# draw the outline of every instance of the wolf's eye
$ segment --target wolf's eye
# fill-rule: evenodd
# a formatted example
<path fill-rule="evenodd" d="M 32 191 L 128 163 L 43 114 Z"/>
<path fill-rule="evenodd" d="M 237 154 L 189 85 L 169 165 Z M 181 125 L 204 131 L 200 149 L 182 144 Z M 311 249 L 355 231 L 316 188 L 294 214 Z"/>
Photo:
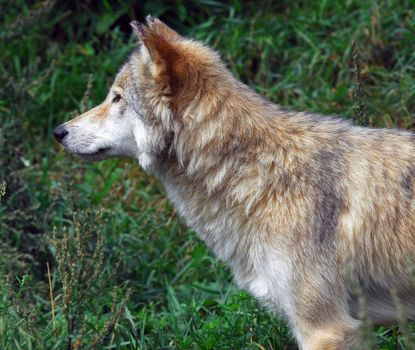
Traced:
<path fill-rule="evenodd" d="M 112 98 L 112 103 L 116 103 L 120 101 L 121 97 L 122 96 L 118 93 L 115 93 L 113 99 Z"/>

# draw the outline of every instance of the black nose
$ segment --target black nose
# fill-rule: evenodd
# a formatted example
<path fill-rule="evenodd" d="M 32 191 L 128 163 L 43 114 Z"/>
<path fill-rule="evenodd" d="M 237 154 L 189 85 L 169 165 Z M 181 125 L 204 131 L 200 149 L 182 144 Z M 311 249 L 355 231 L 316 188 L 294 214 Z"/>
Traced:
<path fill-rule="evenodd" d="M 56 139 L 60 142 L 61 142 L 68 133 L 68 132 L 64 125 L 59 125 L 54 131 L 54 135 Z"/>

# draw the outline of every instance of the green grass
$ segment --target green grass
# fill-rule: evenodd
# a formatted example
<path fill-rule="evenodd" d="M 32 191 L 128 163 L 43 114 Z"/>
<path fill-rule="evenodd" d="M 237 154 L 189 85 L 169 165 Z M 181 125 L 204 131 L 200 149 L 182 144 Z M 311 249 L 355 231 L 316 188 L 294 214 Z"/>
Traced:
<path fill-rule="evenodd" d="M 353 99 L 354 80 L 351 47 L 354 40 L 360 54 L 361 70 L 367 117 L 374 126 L 413 129 L 415 113 L 415 15 L 412 1 L 325 1 L 228 1 L 144 1 L 116 0 L 98 2 L 56 1 L 52 7 L 32 1 L 17 1 L 12 4 L 0 4 L 0 150 L 0 179 L 6 179 L 7 190 L 0 207 L 0 349 L 66 349 L 70 337 L 72 348 L 87 349 L 97 338 L 100 343 L 96 348 L 119 349 L 296 349 L 284 322 L 264 310 L 252 297 L 236 288 L 226 267 L 217 261 L 202 242 L 178 220 L 159 183 L 143 173 L 133 161 L 113 160 L 95 164 L 86 164 L 64 153 L 52 138 L 53 128 L 84 108 L 92 107 L 103 99 L 118 68 L 135 45 L 128 23 L 134 18 L 142 19 L 148 12 L 157 15 L 182 33 L 204 41 L 219 50 L 231 70 L 254 89 L 286 108 L 355 117 L 357 101 Z M 96 236 L 105 236 L 102 265 L 96 267 L 97 277 L 80 299 L 79 294 L 86 282 L 74 280 L 71 311 L 64 310 L 65 293 L 56 260 L 56 247 L 52 242 L 52 231 L 59 238 L 89 233 L 91 239 L 84 249 L 85 259 L 73 259 L 73 269 L 79 273 L 99 249 Z M 381 328 L 375 332 L 375 345 L 382 349 L 403 349 L 404 335 L 396 328 Z M 56 328 L 54 332 L 46 266 L 47 261 L 51 264 Z M 104 211 L 101 220 L 84 210 Z M 123 302 L 129 288 L 132 292 L 125 308 Z M 71 241 L 73 253 L 78 255 L 75 242 Z M 115 319 L 117 323 L 111 328 L 108 322 Z M 85 92 L 91 76 L 91 90 Z M 67 327 L 72 316 L 73 327 Z"/>

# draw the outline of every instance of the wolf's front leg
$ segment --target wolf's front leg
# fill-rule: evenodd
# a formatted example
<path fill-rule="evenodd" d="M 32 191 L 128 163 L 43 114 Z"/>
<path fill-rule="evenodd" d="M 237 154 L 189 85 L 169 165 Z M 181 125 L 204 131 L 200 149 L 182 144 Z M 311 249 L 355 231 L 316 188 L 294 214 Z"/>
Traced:
<path fill-rule="evenodd" d="M 355 318 L 350 313 L 347 289 L 342 281 L 341 277 L 327 268 L 321 268 L 325 265 L 319 265 L 314 264 L 314 269 L 310 268 L 293 277 L 292 282 L 292 290 L 296 292 L 291 296 L 289 305 L 283 306 L 297 341 L 301 350 L 340 350 L 359 349 L 360 339 L 360 327 L 363 322 Z"/>
<path fill-rule="evenodd" d="M 322 317 L 316 314 L 316 317 L 311 317 L 310 310 L 303 309 L 304 313 L 299 312 L 294 320 L 293 329 L 301 350 L 348 350 L 360 348 L 361 340 L 359 329 L 362 322 L 351 317 L 345 310 L 332 308 L 331 310 L 328 310 L 331 317 Z"/>
<path fill-rule="evenodd" d="M 353 327 L 345 328 L 345 325 L 333 324 L 322 326 L 322 329 L 314 329 L 310 335 L 306 336 L 300 344 L 300 349 L 305 350 L 341 350 L 358 349 L 360 348 L 361 340 L 358 333 L 358 329 Z"/>

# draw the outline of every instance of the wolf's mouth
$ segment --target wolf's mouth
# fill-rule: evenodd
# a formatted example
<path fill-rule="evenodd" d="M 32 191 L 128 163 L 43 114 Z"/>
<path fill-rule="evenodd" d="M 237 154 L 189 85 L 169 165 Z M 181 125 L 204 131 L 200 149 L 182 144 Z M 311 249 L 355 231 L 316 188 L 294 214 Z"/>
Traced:
<path fill-rule="evenodd" d="M 96 150 L 97 151 L 91 152 L 79 152 L 73 153 L 77 156 L 85 160 L 90 161 L 100 160 L 107 156 L 108 151 L 112 148 L 110 147 L 101 147 Z"/>
<path fill-rule="evenodd" d="M 110 147 L 100 147 L 102 148 L 98 148 L 98 150 L 92 153 L 89 154 L 91 155 L 96 155 L 103 154 L 107 152 L 112 148 Z"/>

